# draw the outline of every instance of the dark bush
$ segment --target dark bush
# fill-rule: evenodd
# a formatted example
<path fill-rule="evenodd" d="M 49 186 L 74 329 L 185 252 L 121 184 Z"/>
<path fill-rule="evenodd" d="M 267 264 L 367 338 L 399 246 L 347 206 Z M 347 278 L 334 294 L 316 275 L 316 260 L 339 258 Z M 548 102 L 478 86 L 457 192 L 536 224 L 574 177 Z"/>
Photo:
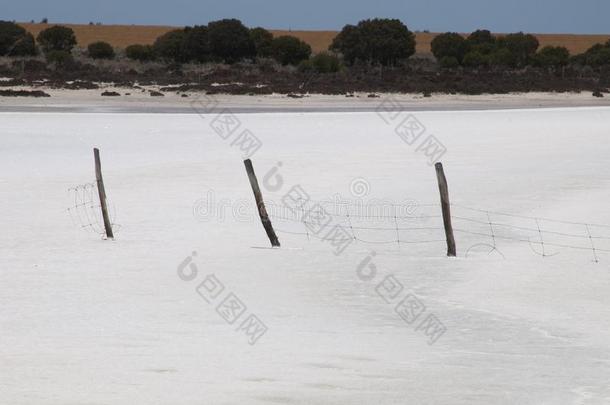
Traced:
<path fill-rule="evenodd" d="M 458 59 L 454 56 L 444 56 L 440 58 L 439 63 L 442 68 L 455 68 L 461 65 Z"/>
<path fill-rule="evenodd" d="M 496 39 L 489 30 L 477 30 L 470 34 L 466 40 L 468 47 L 469 51 L 475 51 L 481 53 L 479 54 L 488 55 L 495 50 L 496 46 Z"/>
<path fill-rule="evenodd" d="M 45 53 L 52 51 L 61 51 L 70 52 L 77 42 L 74 32 L 71 28 L 60 26 L 53 26 L 40 32 L 37 37 L 37 41 Z"/>
<path fill-rule="evenodd" d="M 272 55 L 272 47 L 273 35 L 267 30 L 261 27 L 257 27 L 250 30 L 250 36 L 254 44 L 256 52 L 256 56 L 261 57 L 268 57 Z"/>
<path fill-rule="evenodd" d="M 513 63 L 513 56 L 509 50 L 505 48 L 499 48 L 490 53 L 488 57 L 488 61 L 490 66 L 499 67 L 510 67 Z"/>
<path fill-rule="evenodd" d="M 470 46 L 489 45 L 494 45 L 496 40 L 489 30 L 476 30 L 469 35 L 466 40 Z"/>
<path fill-rule="evenodd" d="M 317 54 L 310 59 L 312 67 L 317 73 L 334 73 L 338 72 L 341 68 L 341 64 L 339 58 L 332 54 L 326 52 L 322 52 Z"/>
<path fill-rule="evenodd" d="M 24 56 L 35 56 L 38 54 L 38 50 L 36 46 L 35 39 L 31 33 L 27 33 L 25 36 L 20 39 L 14 44 L 12 49 L 9 53 L 9 56 L 17 56 L 15 57 Z"/>
<path fill-rule="evenodd" d="M 256 53 L 255 45 L 250 35 L 250 31 L 238 19 L 225 19 L 208 23 L 208 31 L 209 43 L 212 56 L 221 60 L 227 63 L 234 63 L 246 59 L 251 59 L 255 57 Z"/>
<path fill-rule="evenodd" d="M 64 67 L 72 65 L 74 62 L 73 56 L 70 52 L 61 50 L 51 50 L 45 53 L 46 60 L 48 64 L 53 64 L 57 67 Z"/>
<path fill-rule="evenodd" d="M 570 55 L 568 49 L 564 47 L 546 46 L 537 52 L 533 59 L 534 59 L 534 63 L 538 66 L 549 68 L 556 68 L 561 67 L 567 65 L 570 59 Z"/>
<path fill-rule="evenodd" d="M 460 64 L 468 50 L 468 43 L 460 34 L 454 33 L 443 33 L 434 38 L 431 43 L 431 50 L 438 61 L 446 57 L 454 57 Z"/>
<path fill-rule="evenodd" d="M 479 67 L 484 66 L 488 64 L 488 60 L 487 56 L 483 54 L 479 51 L 471 50 L 464 56 L 462 63 L 464 66 L 471 67 Z"/>
<path fill-rule="evenodd" d="M 296 65 L 301 61 L 309 59 L 312 51 L 310 46 L 308 44 L 297 38 L 292 36 L 281 36 L 274 39 L 272 43 L 272 50 L 273 56 L 277 61 L 283 65 L 287 65 L 289 64 Z"/>
<path fill-rule="evenodd" d="M 115 55 L 115 52 L 113 48 L 109 43 L 101 41 L 92 43 L 87 46 L 88 57 L 95 59 L 114 59 Z"/>
<path fill-rule="evenodd" d="M 538 49 L 539 43 L 536 37 L 530 34 L 525 34 L 521 32 L 517 33 L 509 34 L 499 40 L 498 43 L 501 48 L 506 48 L 511 54 L 512 60 L 510 64 L 517 67 L 521 67 L 531 63 L 533 57 Z"/>
<path fill-rule="evenodd" d="M 185 28 L 184 33 L 184 41 L 183 48 L 184 58 L 186 61 L 205 62 L 210 59 L 210 50 L 208 30 L 208 26 L 195 26 Z"/>
<path fill-rule="evenodd" d="M 596 67 L 602 66 L 610 64 L 610 41 L 605 44 L 597 44 L 588 49 L 582 56 L 582 59 L 586 65 Z"/>
<path fill-rule="evenodd" d="M 395 65 L 401 60 L 406 59 L 415 53 L 415 36 L 399 19 L 373 19 L 360 21 L 357 26 L 346 25 L 333 41 L 329 49 L 342 55 L 347 64 L 353 64 L 358 61 L 369 63 L 385 65 Z"/>
<path fill-rule="evenodd" d="M 366 57 L 365 46 L 361 37 L 361 31 L 357 26 L 351 25 L 346 25 L 334 39 L 329 49 L 335 52 L 341 53 L 345 62 L 350 65 L 353 65 L 357 60 L 364 61 Z"/>
<path fill-rule="evenodd" d="M 299 63 L 298 67 L 298 71 L 302 73 L 309 73 L 314 71 L 314 67 L 311 59 L 306 59 L 308 60 L 303 60 Z"/>
<path fill-rule="evenodd" d="M 0 56 L 8 55 L 12 50 L 16 43 L 21 39 L 26 36 L 26 30 L 22 27 L 12 22 L 6 21 L 0 21 Z"/>
<path fill-rule="evenodd" d="M 185 30 L 172 30 L 158 37 L 153 45 L 154 53 L 167 62 L 174 61 L 172 62 L 183 63 L 187 61 L 187 56 L 184 49 L 186 35 Z"/>
<path fill-rule="evenodd" d="M 131 45 L 125 48 L 125 53 L 127 58 L 138 61 L 143 62 L 151 61 L 155 59 L 155 54 L 152 46 L 146 45 L 134 44 L 136 45 Z"/>
<path fill-rule="evenodd" d="M 591 66 L 597 67 L 601 66 L 610 65 L 610 48 L 605 47 L 592 54 L 587 57 L 587 64 Z"/>

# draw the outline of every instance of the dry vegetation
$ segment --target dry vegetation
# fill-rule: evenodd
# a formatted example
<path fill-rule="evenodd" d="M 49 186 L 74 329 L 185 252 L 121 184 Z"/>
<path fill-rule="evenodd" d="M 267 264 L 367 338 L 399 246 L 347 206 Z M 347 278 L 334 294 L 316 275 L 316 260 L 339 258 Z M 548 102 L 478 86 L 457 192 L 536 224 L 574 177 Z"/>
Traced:
<path fill-rule="evenodd" d="M 118 48 L 123 48 L 132 44 L 152 44 L 158 36 L 178 27 L 163 26 L 117 25 L 91 25 L 63 24 L 75 30 L 79 47 L 85 47 L 90 43 L 97 41 L 105 41 Z M 584 35 L 562 34 L 536 34 L 541 47 L 548 45 L 565 46 L 573 55 L 584 52 L 594 44 L 608 41 L 610 35 Z M 290 31 L 272 30 L 273 35 L 293 35 L 310 44 L 315 52 L 326 50 L 338 31 Z M 417 52 L 421 54 L 430 53 L 430 44 L 436 33 L 417 33 Z M 34 35 L 54 24 L 43 24 L 19 23 Z"/>

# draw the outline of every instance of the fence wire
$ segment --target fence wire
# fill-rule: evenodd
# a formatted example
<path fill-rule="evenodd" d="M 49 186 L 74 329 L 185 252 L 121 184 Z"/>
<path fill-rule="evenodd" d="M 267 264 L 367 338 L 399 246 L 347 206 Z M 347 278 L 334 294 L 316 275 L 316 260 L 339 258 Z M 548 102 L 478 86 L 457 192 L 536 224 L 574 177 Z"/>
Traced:
<path fill-rule="evenodd" d="M 545 257 L 554 256 L 567 249 L 582 251 L 588 251 L 593 262 L 600 263 L 600 253 L 610 253 L 610 225 L 577 222 L 541 217 L 519 215 L 470 207 L 458 204 L 451 204 L 453 228 L 458 246 L 464 253 L 476 246 L 486 246 L 504 256 L 498 249 L 508 243 L 518 243 L 527 244 L 533 253 Z M 446 242 L 440 204 L 417 204 L 416 209 L 409 211 L 409 205 L 391 204 L 379 204 L 386 206 L 381 214 L 375 206 L 332 201 L 310 201 L 310 203 L 324 207 L 324 212 L 333 219 L 330 223 L 340 225 L 351 234 L 354 241 L 374 245 L 385 245 L 442 244 Z M 308 208 L 293 209 L 269 209 L 269 215 L 278 233 L 304 236 L 309 239 L 325 239 L 312 230 L 320 223 L 308 220 Z M 283 207 L 272 202 L 271 207 Z"/>
<path fill-rule="evenodd" d="M 66 209 L 69 215 L 73 224 L 81 229 L 103 236 L 106 234 L 103 221 L 96 183 L 86 183 L 67 189 L 70 194 L 71 205 Z M 113 221 L 116 216 L 116 211 L 114 205 L 108 204 L 110 220 L 112 225 L 113 231 L 118 231 L 121 226 Z"/>

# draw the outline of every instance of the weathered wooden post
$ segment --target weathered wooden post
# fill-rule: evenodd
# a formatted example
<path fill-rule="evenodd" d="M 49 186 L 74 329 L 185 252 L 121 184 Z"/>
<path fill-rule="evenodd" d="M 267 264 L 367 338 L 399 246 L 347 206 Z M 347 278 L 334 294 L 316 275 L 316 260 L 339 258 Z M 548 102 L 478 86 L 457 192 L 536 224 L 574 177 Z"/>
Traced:
<path fill-rule="evenodd" d="M 96 174 L 96 180 L 99 198 L 102 212 L 103 220 L 107 238 L 114 239 L 112 228 L 109 216 L 107 206 L 105 189 L 102 176 L 100 156 L 99 149 L 94 147 L 95 170 Z"/>
<path fill-rule="evenodd" d="M 438 162 L 435 165 L 441 201 L 442 213 L 447 244 L 447 256 L 454 257 L 456 256 L 456 246 L 452 227 L 450 209 L 450 204 L 447 181 L 443 169 L 442 163 Z"/>
<path fill-rule="evenodd" d="M 266 210 L 263 198 L 253 167 L 251 160 L 247 158 L 244 162 L 246 170 L 255 198 L 257 207 L 262 224 L 273 247 L 280 247 L 280 243 L 274 230 Z"/>

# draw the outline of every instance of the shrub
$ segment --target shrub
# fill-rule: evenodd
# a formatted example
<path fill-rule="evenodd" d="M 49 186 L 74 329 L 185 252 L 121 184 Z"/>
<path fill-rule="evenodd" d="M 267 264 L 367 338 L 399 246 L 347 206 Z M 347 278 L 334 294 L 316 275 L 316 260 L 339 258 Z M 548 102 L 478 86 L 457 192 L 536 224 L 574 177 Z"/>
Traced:
<path fill-rule="evenodd" d="M 234 63 L 244 59 L 248 59 L 253 58 L 256 54 L 255 44 L 250 36 L 250 31 L 238 19 L 225 19 L 208 23 L 208 32 L 210 49 L 213 56 L 222 60 L 228 63 Z"/>
<path fill-rule="evenodd" d="M 38 54 L 38 50 L 36 46 L 35 39 L 31 33 L 27 33 L 25 36 L 18 40 L 16 42 L 13 46 L 11 51 L 9 52 L 9 56 L 35 56 Z"/>
<path fill-rule="evenodd" d="M 605 65 L 610 64 L 610 41 L 605 44 L 597 44 L 588 49 L 583 55 L 582 58 L 586 65 L 596 67 Z"/>
<path fill-rule="evenodd" d="M 479 51 L 475 50 L 474 51 L 470 51 L 464 56 L 462 64 L 469 67 L 478 67 L 485 66 L 488 62 L 488 58 L 483 54 Z"/>
<path fill-rule="evenodd" d="M 587 64 L 591 66 L 597 67 L 601 66 L 610 65 L 610 48 L 605 48 L 605 47 L 592 54 L 587 57 Z"/>
<path fill-rule="evenodd" d="M 499 40 L 500 47 L 505 48 L 511 53 L 512 58 L 511 65 L 521 67 L 530 63 L 538 48 L 539 43 L 536 37 L 530 34 L 525 34 L 520 32 L 518 33 L 509 34 Z"/>
<path fill-rule="evenodd" d="M 476 51 L 483 55 L 488 55 L 495 50 L 496 46 L 496 39 L 489 30 L 478 30 L 473 32 L 468 36 L 466 40 L 468 47 L 468 51 Z"/>
<path fill-rule="evenodd" d="M 40 32 L 37 37 L 37 41 L 45 53 L 52 51 L 61 51 L 70 52 L 76 44 L 76 38 L 73 30 L 70 28 L 62 26 L 53 26 Z"/>
<path fill-rule="evenodd" d="M 454 33 L 446 33 L 436 36 L 431 43 L 431 50 L 438 61 L 446 57 L 454 57 L 460 64 L 468 50 L 468 44 L 464 38 L 460 34 Z"/>
<path fill-rule="evenodd" d="M 0 21 L 0 56 L 8 55 L 19 40 L 26 36 L 26 30 L 22 27 L 12 22 L 6 21 Z"/>
<path fill-rule="evenodd" d="M 309 73 L 314 71 L 314 67 L 311 59 L 307 59 L 309 60 L 303 60 L 299 63 L 298 67 L 298 71 L 302 73 Z"/>
<path fill-rule="evenodd" d="M 312 67 L 316 72 L 321 73 L 334 73 L 338 72 L 341 68 L 341 64 L 339 58 L 332 54 L 325 52 L 321 52 L 310 59 Z"/>
<path fill-rule="evenodd" d="M 534 61 L 536 65 L 549 68 L 555 68 L 567 65 L 570 59 L 570 55 L 568 49 L 564 47 L 544 46 L 534 57 Z"/>
<path fill-rule="evenodd" d="M 357 26 L 346 25 L 333 41 L 329 49 L 342 54 L 346 63 L 353 64 L 357 61 L 385 65 L 394 65 L 403 59 L 407 59 L 415 53 L 415 36 L 399 19 L 373 19 L 360 21 Z"/>
<path fill-rule="evenodd" d="M 468 36 L 466 40 L 470 46 L 491 45 L 495 44 L 496 39 L 489 30 L 480 30 L 480 29 L 473 32 Z"/>
<path fill-rule="evenodd" d="M 312 52 L 311 48 L 308 44 L 297 38 L 292 36 L 281 36 L 274 39 L 272 43 L 272 52 L 275 59 L 283 65 L 287 65 L 289 64 L 296 65 L 301 61 L 309 59 Z"/>
<path fill-rule="evenodd" d="M 455 68 L 459 66 L 460 64 L 459 60 L 454 56 L 444 56 L 440 58 L 439 63 L 442 68 Z"/>
<path fill-rule="evenodd" d="M 490 53 L 488 57 L 488 61 L 490 66 L 499 67 L 507 67 L 513 65 L 513 56 L 509 50 L 505 48 L 499 48 Z"/>
<path fill-rule="evenodd" d="M 173 61 L 178 63 L 182 63 L 187 61 L 186 55 L 184 51 L 184 46 L 186 34 L 184 30 L 172 30 L 158 37 L 153 45 L 154 53 L 166 61 Z"/>
<path fill-rule="evenodd" d="M 184 31 L 183 56 L 186 61 L 207 62 L 210 58 L 210 50 L 208 30 L 208 26 L 196 26 L 192 27 L 186 27 Z"/>
<path fill-rule="evenodd" d="M 263 28 L 258 27 L 250 30 L 250 36 L 255 46 L 256 56 L 261 57 L 268 57 L 272 55 L 272 47 L 273 35 L 267 30 Z"/>
<path fill-rule="evenodd" d="M 73 64 L 74 62 L 73 56 L 70 52 L 62 50 L 49 50 L 45 55 L 47 63 L 55 65 L 61 67 L 65 67 Z"/>
<path fill-rule="evenodd" d="M 112 46 L 108 42 L 98 41 L 100 42 L 95 42 L 88 45 L 87 50 L 89 57 L 95 59 L 114 59 L 115 55 L 115 52 Z"/>
<path fill-rule="evenodd" d="M 134 44 L 136 45 L 131 45 L 125 48 L 125 53 L 127 58 L 138 61 L 143 62 L 151 61 L 155 59 L 155 54 L 152 46 L 146 45 Z"/>

